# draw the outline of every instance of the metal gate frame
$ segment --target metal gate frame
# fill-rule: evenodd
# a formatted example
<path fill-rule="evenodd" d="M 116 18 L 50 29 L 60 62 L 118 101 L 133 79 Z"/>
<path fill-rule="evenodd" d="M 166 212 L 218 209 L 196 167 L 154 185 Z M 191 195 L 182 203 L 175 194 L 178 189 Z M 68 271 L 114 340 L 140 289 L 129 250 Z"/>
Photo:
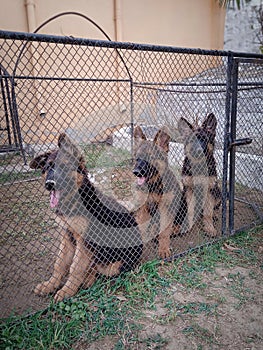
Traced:
<path fill-rule="evenodd" d="M 0 63 L 0 82 L 2 98 L 3 98 L 4 112 L 5 126 L 1 127 L 1 132 L 7 133 L 8 146 L 7 144 L 3 149 L 3 152 L 7 152 L 14 151 L 18 150 L 19 148 L 18 140 L 19 126 L 16 121 L 13 110 L 12 94 L 13 84 L 10 74 L 6 70 Z"/>
<path fill-rule="evenodd" d="M 250 54 L 244 55 L 240 54 L 240 57 L 235 57 L 234 53 L 232 53 L 229 58 L 228 63 L 228 78 L 227 82 L 228 86 L 227 90 L 226 107 L 225 141 L 224 148 L 224 174 L 222 186 L 227 196 L 223 195 L 222 202 L 223 206 L 222 207 L 222 233 L 232 235 L 242 230 L 251 228 L 253 225 L 248 225 L 237 230 L 235 228 L 234 214 L 235 202 L 235 185 L 236 175 L 235 177 L 236 169 L 236 147 L 240 146 L 247 145 L 253 142 L 253 138 L 244 138 L 238 139 L 236 138 L 237 124 L 237 119 L 238 93 L 240 85 L 239 80 L 238 71 L 240 64 L 244 63 L 263 64 L 262 59 L 250 58 Z M 259 218 L 261 224 L 263 221 L 263 216 L 259 209 L 253 203 L 249 203 L 253 208 Z M 246 86 L 258 86 L 262 88 L 262 83 L 250 82 L 252 83 L 246 83 Z M 229 200 L 229 204 L 228 208 L 229 218 L 228 223 L 226 214 L 227 210 L 227 199 Z M 229 187 L 227 190 L 227 180 L 229 177 Z M 229 165 L 228 162 L 228 153 L 229 155 Z"/>

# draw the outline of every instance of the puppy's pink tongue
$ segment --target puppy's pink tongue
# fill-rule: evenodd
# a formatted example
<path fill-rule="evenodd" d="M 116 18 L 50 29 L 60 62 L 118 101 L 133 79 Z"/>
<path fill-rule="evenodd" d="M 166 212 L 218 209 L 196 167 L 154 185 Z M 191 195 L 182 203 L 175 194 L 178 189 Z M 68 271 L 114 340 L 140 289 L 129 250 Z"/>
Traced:
<path fill-rule="evenodd" d="M 145 177 L 138 177 L 137 179 L 137 183 L 139 186 L 143 185 L 146 179 Z"/>
<path fill-rule="evenodd" d="M 50 207 L 53 208 L 57 207 L 59 202 L 59 192 L 54 190 L 52 192 L 51 190 L 50 197 Z"/>

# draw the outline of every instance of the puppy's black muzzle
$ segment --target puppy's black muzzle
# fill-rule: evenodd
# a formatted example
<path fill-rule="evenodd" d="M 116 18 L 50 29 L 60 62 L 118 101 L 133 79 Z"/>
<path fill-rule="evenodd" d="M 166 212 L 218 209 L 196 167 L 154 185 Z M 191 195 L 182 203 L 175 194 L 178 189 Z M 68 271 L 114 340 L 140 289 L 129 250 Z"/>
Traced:
<path fill-rule="evenodd" d="M 204 157 L 206 153 L 206 150 L 207 144 L 206 140 L 200 139 L 201 138 L 196 138 L 196 139 L 192 144 L 190 150 L 190 154 L 193 158 L 200 159 Z"/>
<path fill-rule="evenodd" d="M 145 177 L 149 179 L 150 178 L 158 174 L 158 170 L 152 165 L 147 161 L 139 158 L 136 161 L 135 166 L 133 170 L 133 174 L 137 177 Z"/>
<path fill-rule="evenodd" d="M 47 171 L 46 179 L 45 184 L 45 188 L 49 191 L 55 190 L 55 186 L 56 182 L 55 184 L 54 173 L 54 168 L 49 168 Z"/>

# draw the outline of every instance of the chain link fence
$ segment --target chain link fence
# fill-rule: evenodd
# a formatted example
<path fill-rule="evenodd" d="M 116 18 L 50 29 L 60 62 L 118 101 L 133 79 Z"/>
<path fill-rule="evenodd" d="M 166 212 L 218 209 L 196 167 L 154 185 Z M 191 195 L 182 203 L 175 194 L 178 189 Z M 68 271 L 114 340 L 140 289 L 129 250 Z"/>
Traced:
<path fill-rule="evenodd" d="M 0 99 L 1 133 L 0 137 L 1 199 L 0 281 L 1 316 L 6 317 L 12 312 L 19 314 L 31 312 L 46 307 L 52 293 L 57 301 L 75 295 L 80 288 L 88 288 L 101 275 L 112 277 L 130 270 L 148 260 L 159 259 L 172 260 L 193 249 L 212 243 L 220 238 L 263 222 L 263 155 L 262 120 L 263 59 L 261 55 L 251 55 L 99 41 L 0 31 L 1 52 L 0 71 L 1 92 Z"/>

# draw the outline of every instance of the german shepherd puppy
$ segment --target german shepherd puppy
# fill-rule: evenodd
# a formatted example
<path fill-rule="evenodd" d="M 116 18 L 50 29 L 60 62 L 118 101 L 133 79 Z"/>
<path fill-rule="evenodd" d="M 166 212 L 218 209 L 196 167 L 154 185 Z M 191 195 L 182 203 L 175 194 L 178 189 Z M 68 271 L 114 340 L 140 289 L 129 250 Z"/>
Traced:
<path fill-rule="evenodd" d="M 30 168 L 41 169 L 44 177 L 45 187 L 50 193 L 50 206 L 56 209 L 56 220 L 61 228 L 59 253 L 56 258 L 53 273 L 50 279 L 36 286 L 35 293 L 41 295 L 56 292 L 54 299 L 59 302 L 66 297 L 70 297 L 76 294 L 80 286 L 89 287 L 95 282 L 98 273 L 103 275 L 110 276 L 118 275 L 122 272 L 132 270 L 140 260 L 143 248 L 139 227 L 134 215 L 112 198 L 106 196 L 99 192 L 90 181 L 84 159 L 78 148 L 66 134 L 61 134 L 58 139 L 58 150 L 47 152 L 38 156 L 31 161 Z M 67 275 L 67 280 L 63 287 L 60 289 L 63 278 Z"/>
<path fill-rule="evenodd" d="M 203 217 L 204 230 L 209 236 L 213 237 L 217 236 L 217 232 L 214 223 L 216 219 L 221 201 L 221 191 L 219 187 L 217 177 L 216 162 L 214 156 L 214 151 L 216 131 L 217 121 L 213 113 L 210 113 L 205 119 L 200 127 L 192 125 L 186 119 L 181 118 L 178 123 L 178 130 L 183 139 L 185 156 L 182 171 L 183 191 L 187 204 L 188 229 L 190 230 L 193 226 L 195 221 L 201 216 Z"/>
<path fill-rule="evenodd" d="M 159 255 L 162 258 L 167 258 L 171 255 L 170 248 L 170 238 L 172 234 L 179 233 L 180 225 L 186 209 L 186 202 L 184 206 L 181 200 L 182 194 L 179 184 L 173 172 L 168 165 L 168 156 L 170 136 L 165 129 L 158 130 L 153 141 L 147 139 L 140 126 L 135 126 L 134 131 L 134 152 L 135 164 L 133 169 L 133 173 L 137 178 L 137 183 L 136 188 L 138 199 L 139 207 L 135 212 L 136 220 L 141 224 L 147 221 L 150 223 L 154 218 L 159 227 L 158 229 Z M 153 238 L 154 232 L 149 235 L 149 240 Z M 144 243 L 148 239 L 143 237 Z"/>

